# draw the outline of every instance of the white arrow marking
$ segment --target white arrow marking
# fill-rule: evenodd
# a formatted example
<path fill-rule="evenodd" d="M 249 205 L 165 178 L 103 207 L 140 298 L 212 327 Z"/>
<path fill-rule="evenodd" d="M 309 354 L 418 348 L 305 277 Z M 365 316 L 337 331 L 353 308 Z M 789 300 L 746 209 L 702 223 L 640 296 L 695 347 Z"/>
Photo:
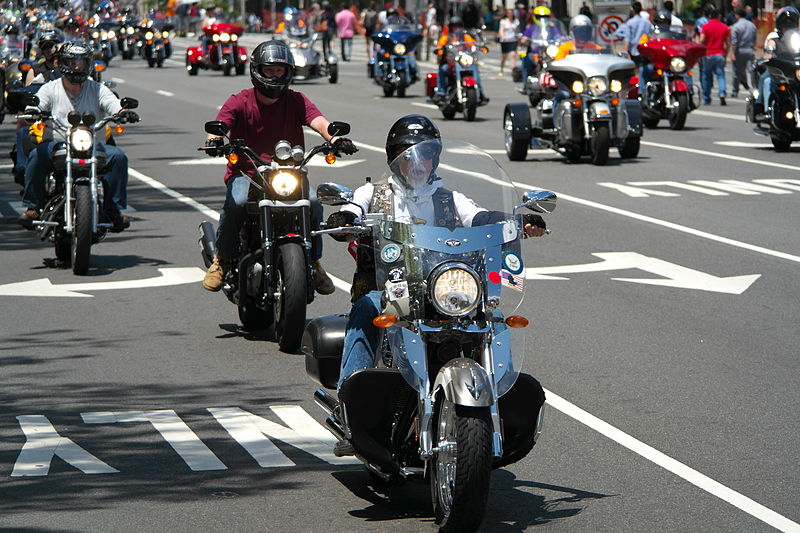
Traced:
<path fill-rule="evenodd" d="M 93 297 L 81 292 L 92 291 L 127 289 L 167 286 L 194 283 L 203 279 L 204 273 L 202 269 L 195 267 L 181 267 L 177 268 L 159 268 L 160 275 L 155 277 L 145 279 L 108 282 L 80 283 L 57 285 L 53 285 L 48 278 L 0 285 L 0 296 L 66 297 Z"/>
<path fill-rule="evenodd" d="M 327 164 L 322 158 L 314 158 L 305 165 L 308 167 L 314 167 L 325 168 L 334 167 L 336 168 L 349 166 L 365 162 L 367 160 L 361 159 L 337 159 L 335 163 L 332 165 Z M 201 165 L 199 166 L 214 165 L 226 165 L 228 161 L 224 158 L 199 158 L 195 159 L 190 159 L 173 161 L 169 163 L 169 165 L 190 166 Z"/>
<path fill-rule="evenodd" d="M 526 275 L 527 279 L 542 280 L 563 280 L 568 278 L 554 276 L 550 274 L 562 274 L 637 269 L 661 276 L 666 279 L 611 278 L 615 280 L 652 285 L 673 287 L 731 294 L 742 294 L 761 274 L 726 277 L 719 277 L 633 252 L 618 252 L 616 253 L 592 253 L 603 261 L 593 263 L 561 266 L 528 268 Z"/>

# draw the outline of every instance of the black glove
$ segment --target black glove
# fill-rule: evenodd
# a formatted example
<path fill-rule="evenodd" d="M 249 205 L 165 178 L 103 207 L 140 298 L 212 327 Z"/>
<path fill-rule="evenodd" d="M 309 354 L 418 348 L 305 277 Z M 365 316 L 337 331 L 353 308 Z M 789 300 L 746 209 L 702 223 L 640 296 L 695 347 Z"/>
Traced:
<path fill-rule="evenodd" d="M 224 155 L 224 153 L 221 148 L 224 143 L 224 138 L 220 137 L 214 137 L 207 139 L 204 145 L 207 155 L 212 157 L 216 157 Z"/>
<path fill-rule="evenodd" d="M 122 122 L 135 123 L 140 121 L 139 115 L 135 112 L 131 110 L 124 110 L 119 113 Z"/>
<path fill-rule="evenodd" d="M 333 228 L 345 226 L 354 224 L 356 217 L 354 213 L 346 211 L 338 211 L 331 214 L 328 218 L 326 223 L 328 228 Z"/>
<path fill-rule="evenodd" d="M 358 149 L 350 139 L 342 137 L 337 139 L 333 144 L 334 149 L 339 152 L 349 155 L 356 153 Z"/>
<path fill-rule="evenodd" d="M 524 214 L 522 220 L 523 229 L 527 224 L 546 230 L 547 228 L 545 220 L 539 215 L 535 214 Z"/>

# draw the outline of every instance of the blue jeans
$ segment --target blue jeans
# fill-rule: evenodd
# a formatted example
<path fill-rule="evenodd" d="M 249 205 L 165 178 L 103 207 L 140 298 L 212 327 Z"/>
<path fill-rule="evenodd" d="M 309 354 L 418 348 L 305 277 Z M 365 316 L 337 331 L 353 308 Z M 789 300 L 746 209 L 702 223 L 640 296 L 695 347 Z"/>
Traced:
<path fill-rule="evenodd" d="M 437 94 L 443 95 L 447 93 L 447 85 L 449 78 L 449 66 L 447 62 L 444 62 L 439 65 L 439 69 L 437 79 Z M 473 68 L 472 70 L 479 92 L 479 98 L 484 94 L 483 93 L 480 77 L 480 73 L 478 68 Z"/>
<path fill-rule="evenodd" d="M 247 177 L 240 175 L 230 179 L 227 185 L 226 198 L 220 215 L 216 246 L 218 256 L 222 259 L 228 261 L 234 260 L 238 257 L 240 240 L 239 233 L 246 216 L 246 206 L 250 184 Z M 323 216 L 323 205 L 317 201 L 315 188 L 311 187 L 310 191 L 311 211 L 311 229 L 315 230 L 319 228 L 319 223 Z M 313 260 L 320 260 L 322 253 L 322 236 L 312 237 L 312 247 L 311 254 Z"/>
<path fill-rule="evenodd" d="M 352 44 L 353 38 L 342 37 L 340 38 L 341 44 L 341 53 L 343 61 L 350 61 L 352 54 Z"/>
<path fill-rule="evenodd" d="M 375 367 L 375 357 L 378 341 L 378 327 L 372 324 L 373 319 L 381 314 L 381 301 L 382 291 L 371 291 L 357 300 L 350 311 L 344 343 L 340 374 L 337 389 L 339 389 L 346 377 L 358 370 Z"/>
<path fill-rule="evenodd" d="M 121 211 L 127 207 L 128 159 L 124 152 L 115 146 L 98 144 L 97 149 L 106 151 L 106 165 L 101 169 L 104 179 L 105 196 L 103 202 L 103 208 L 107 211 Z M 22 203 L 26 208 L 38 210 L 42 210 L 46 198 L 45 185 L 48 173 L 52 170 L 52 149 L 55 143 L 54 141 L 47 141 L 38 144 L 28 155 L 25 173 L 25 186 Z"/>
<path fill-rule="evenodd" d="M 762 105 L 765 112 L 770 103 L 770 98 L 774 83 L 769 73 L 766 69 L 760 76 L 758 82 L 759 94 L 756 101 Z"/>
<path fill-rule="evenodd" d="M 531 58 L 534 52 L 530 51 L 522 58 L 521 64 L 522 82 L 523 90 L 527 81 L 527 80 L 534 68 L 533 60 Z"/>
<path fill-rule="evenodd" d="M 702 80 L 704 102 L 707 104 L 711 102 L 711 91 L 713 84 L 713 80 L 712 76 L 717 78 L 718 86 L 718 96 L 723 99 L 726 95 L 726 84 L 724 68 L 725 66 L 725 55 L 713 55 L 711 56 L 706 56 Z"/>
<path fill-rule="evenodd" d="M 29 130 L 27 126 L 23 126 L 17 130 L 15 147 L 14 147 L 16 155 L 16 163 L 14 169 L 15 171 L 19 169 L 25 169 L 26 167 L 28 157 L 24 149 L 25 139 L 29 134 Z"/>

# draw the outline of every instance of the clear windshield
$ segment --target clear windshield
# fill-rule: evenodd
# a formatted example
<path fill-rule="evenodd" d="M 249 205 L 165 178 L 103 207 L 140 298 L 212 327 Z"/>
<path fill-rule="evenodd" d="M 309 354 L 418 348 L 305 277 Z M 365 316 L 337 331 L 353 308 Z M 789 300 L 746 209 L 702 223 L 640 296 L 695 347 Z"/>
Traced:
<path fill-rule="evenodd" d="M 535 24 L 531 25 L 529 29 L 526 29 L 526 34 L 530 31 L 530 38 L 533 43 L 540 46 L 559 41 L 564 39 L 569 35 L 563 23 L 557 19 L 538 19 Z"/>
<path fill-rule="evenodd" d="M 416 145 L 399 154 L 373 194 L 373 210 L 381 211 L 383 215 L 373 215 L 376 282 L 378 289 L 385 290 L 388 312 L 399 314 L 401 319 L 421 325 L 465 331 L 471 329 L 499 342 L 507 352 L 508 361 L 497 379 L 503 383 L 501 395 L 513 384 L 517 374 L 509 369 L 520 369 L 524 353 L 524 329 L 506 328 L 505 318 L 518 312 L 524 293 L 524 263 L 521 251 L 521 234 L 513 208 L 523 198 L 493 158 L 476 147 L 465 143 L 445 142 L 437 155 L 429 142 Z M 392 327 L 388 333 L 395 357 L 404 353 L 402 327 Z M 399 171 L 424 180 L 424 184 L 410 187 Z"/>
<path fill-rule="evenodd" d="M 686 40 L 691 40 L 691 36 L 683 27 L 677 26 L 672 26 L 663 28 L 658 26 L 655 26 L 649 35 L 649 39 L 663 39 Z"/>

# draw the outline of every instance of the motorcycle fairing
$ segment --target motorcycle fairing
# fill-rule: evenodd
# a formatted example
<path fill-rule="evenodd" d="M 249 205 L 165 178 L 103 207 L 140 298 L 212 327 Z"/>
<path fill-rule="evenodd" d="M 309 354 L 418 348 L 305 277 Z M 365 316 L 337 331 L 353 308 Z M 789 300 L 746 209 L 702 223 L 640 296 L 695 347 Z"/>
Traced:
<path fill-rule="evenodd" d="M 673 93 L 685 92 L 689 92 L 689 86 L 684 79 L 675 79 L 670 82 L 670 92 Z"/>
<path fill-rule="evenodd" d="M 688 40 L 676 39 L 653 39 L 647 43 L 641 44 L 637 47 L 641 55 L 646 58 L 657 68 L 664 70 L 668 70 L 670 65 L 670 60 L 674 57 L 682 57 L 686 60 L 687 70 L 692 68 L 700 59 L 706 55 L 706 46 Z"/>
<path fill-rule="evenodd" d="M 612 118 L 611 109 L 607 102 L 601 101 L 597 101 L 589 103 L 589 120 L 611 120 Z"/>

